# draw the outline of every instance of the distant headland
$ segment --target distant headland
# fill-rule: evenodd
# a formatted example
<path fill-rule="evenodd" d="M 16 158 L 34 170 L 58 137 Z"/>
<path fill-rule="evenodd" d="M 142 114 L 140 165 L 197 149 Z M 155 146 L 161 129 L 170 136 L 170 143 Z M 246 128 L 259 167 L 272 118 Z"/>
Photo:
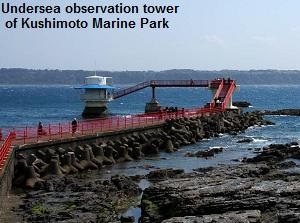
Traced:
<path fill-rule="evenodd" d="M 263 84 L 267 85 L 272 84 L 300 84 L 300 70 L 250 70 L 246 71 L 236 70 L 230 70 L 210 71 L 186 69 L 172 69 L 174 70 L 156 71 L 96 71 L 97 75 L 111 76 L 113 79 L 115 84 L 128 84 L 142 82 L 147 80 L 156 79 L 206 79 L 210 80 L 219 77 L 230 77 L 236 80 L 240 84 Z M 0 71 L 0 84 L 21 84 L 19 85 L 28 84 L 68 84 L 72 85 L 77 84 L 81 84 L 86 76 L 93 74 L 95 72 L 80 70 L 40 70 L 16 68 L 9 68 L 11 69 L 2 68 Z"/>

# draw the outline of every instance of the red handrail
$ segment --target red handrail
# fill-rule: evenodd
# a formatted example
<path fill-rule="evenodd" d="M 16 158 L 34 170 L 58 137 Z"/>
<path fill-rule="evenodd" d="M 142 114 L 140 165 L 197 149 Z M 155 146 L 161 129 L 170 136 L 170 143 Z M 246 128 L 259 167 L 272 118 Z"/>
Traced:
<path fill-rule="evenodd" d="M 79 121 L 77 128 L 77 134 L 85 135 L 103 132 L 114 131 L 120 129 L 125 129 L 129 128 L 154 125 L 163 123 L 168 119 L 186 117 L 193 117 L 201 115 L 209 115 L 224 111 L 235 88 L 236 82 L 231 80 L 230 86 L 227 91 L 221 107 L 217 107 L 186 109 L 179 110 L 175 112 L 161 111 L 154 113 L 141 114 L 94 119 Z M 53 139 L 66 138 L 74 136 L 73 127 L 71 127 L 70 122 L 65 123 L 51 124 L 41 130 L 36 127 L 27 127 L 16 128 L 12 131 L 10 131 L 0 148 L 0 169 L 4 166 L 12 145 L 15 139 L 15 144 L 24 144 L 30 142 L 35 142 L 40 140 L 47 141 Z M 185 81 L 187 80 L 169 81 L 158 80 L 160 81 L 154 81 L 144 82 L 131 88 L 123 90 L 120 94 L 126 94 L 148 86 L 174 86 L 178 85 L 182 86 L 199 85 L 208 85 L 208 81 L 193 80 Z M 215 96 L 218 96 L 224 89 L 224 81 L 217 80 L 210 83 L 213 84 L 218 84 L 218 89 Z M 0 143 L 2 138 L 2 131 L 0 128 Z"/>
<path fill-rule="evenodd" d="M 233 79 L 233 81 L 231 81 L 231 84 L 228 90 L 224 100 L 222 104 L 222 108 L 223 110 L 226 109 L 226 108 L 231 97 L 236 85 L 236 83 Z"/>
<path fill-rule="evenodd" d="M 223 112 L 224 110 L 220 108 L 196 108 L 194 109 L 190 109 L 180 110 L 175 112 L 159 111 L 161 112 L 152 113 L 123 116 L 112 117 L 104 119 L 96 119 L 92 120 L 80 121 L 77 128 L 79 134 L 85 135 L 92 134 L 98 132 L 104 132 L 122 129 L 145 126 L 149 126 L 158 124 L 163 123 L 168 119 L 174 118 L 189 117 L 193 117 L 201 115 L 208 115 L 213 114 L 219 112 Z M 39 135 L 37 127 L 33 127 L 29 128 L 27 127 L 20 129 L 15 129 L 9 133 L 7 137 L 1 147 L 0 152 L 0 170 L 3 168 L 10 152 L 11 146 L 13 145 L 14 139 L 16 144 L 19 143 L 34 142 L 40 140 L 47 140 L 71 137 L 73 136 L 68 123 L 60 124 L 49 124 L 45 131 L 45 135 Z"/>
<path fill-rule="evenodd" d="M 113 93 L 113 98 L 116 99 L 120 97 L 124 96 L 137 91 L 145 88 L 149 86 L 150 86 L 150 81 L 145 81 L 147 82 L 143 82 L 131 87 L 117 91 L 118 92 Z"/>
<path fill-rule="evenodd" d="M 10 132 L 2 145 L 0 151 L 0 168 L 1 170 L 3 166 L 4 166 L 10 152 L 11 147 L 12 143 L 16 136 L 15 132 Z"/>
<path fill-rule="evenodd" d="M 211 103 L 209 108 L 200 108 L 180 110 L 176 112 L 169 112 L 161 111 L 156 113 L 152 113 L 113 117 L 109 118 L 102 118 L 79 121 L 77 128 L 77 133 L 84 135 L 92 134 L 98 132 L 104 132 L 141 126 L 146 126 L 164 122 L 167 118 L 189 117 L 223 111 L 227 105 L 235 86 L 235 81 L 231 81 L 230 84 L 225 86 L 224 80 L 215 80 L 211 81 L 211 85 L 218 89 L 214 97 L 220 95 L 222 91 L 224 94 L 224 99 L 222 102 L 222 106 L 215 106 Z M 36 127 L 23 127 L 14 129 L 15 137 L 18 144 L 32 142 L 41 141 L 39 140 L 47 141 L 52 139 L 65 138 L 74 136 L 74 132 L 70 125 L 70 122 L 67 123 L 51 124 L 41 130 Z M 148 86 L 164 86 L 168 85 L 171 86 L 179 85 L 183 86 L 198 85 L 208 85 L 208 81 L 198 80 L 155 80 L 144 82 L 133 87 L 120 91 L 120 95 L 129 93 Z"/>
<path fill-rule="evenodd" d="M 14 129 L 16 144 L 23 144 L 35 142 L 40 141 L 40 140 L 45 141 L 62 138 L 66 138 L 78 135 L 78 134 L 85 135 L 102 132 L 113 131 L 120 129 L 125 129 L 129 128 L 153 125 L 165 122 L 166 119 L 174 118 L 187 117 L 191 117 L 195 116 L 204 115 L 216 112 L 222 112 L 223 110 L 219 108 L 195 108 L 193 109 L 189 109 L 179 110 L 176 112 L 170 112 L 162 111 L 154 113 L 141 114 L 122 116 L 118 116 L 107 118 L 102 118 L 86 120 L 79 121 L 75 135 L 72 132 L 69 122 L 66 123 L 50 124 L 44 127 L 42 133 L 38 131 L 38 127 L 22 127 Z"/>
<path fill-rule="evenodd" d="M 224 80 L 222 79 L 216 92 L 211 102 L 211 107 L 215 107 L 216 106 L 215 99 L 219 98 L 221 92 L 224 86 Z"/>
<path fill-rule="evenodd" d="M 137 91 L 151 86 L 152 87 L 208 87 L 209 83 L 209 81 L 207 80 L 194 80 L 190 79 L 192 80 L 154 80 L 143 82 L 131 87 L 124 89 L 118 91 L 113 93 L 113 98 L 116 99 L 124 96 Z"/>

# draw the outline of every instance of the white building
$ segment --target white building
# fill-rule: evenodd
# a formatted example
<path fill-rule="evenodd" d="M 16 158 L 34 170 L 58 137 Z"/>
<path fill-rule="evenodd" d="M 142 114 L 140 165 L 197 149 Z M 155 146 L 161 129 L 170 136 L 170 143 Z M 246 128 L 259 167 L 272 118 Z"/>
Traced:
<path fill-rule="evenodd" d="M 113 100 L 113 96 L 112 91 L 114 88 L 112 85 L 112 78 L 110 77 L 105 77 L 99 76 L 93 75 L 95 76 L 90 76 L 85 78 L 85 84 L 75 88 L 78 89 L 84 89 L 84 93 L 80 96 L 81 100 L 85 102 L 85 108 L 82 114 L 83 117 L 98 117 L 102 115 L 107 109 L 107 103 L 112 100 Z"/>

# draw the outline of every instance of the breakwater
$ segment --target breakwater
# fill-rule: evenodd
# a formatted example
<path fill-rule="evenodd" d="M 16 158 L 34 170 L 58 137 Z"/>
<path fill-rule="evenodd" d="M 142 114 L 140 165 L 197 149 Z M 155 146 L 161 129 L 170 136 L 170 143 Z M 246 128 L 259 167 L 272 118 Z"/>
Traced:
<path fill-rule="evenodd" d="M 160 151 L 173 152 L 177 150 L 182 146 L 193 144 L 205 138 L 217 137 L 219 133 L 224 133 L 235 134 L 246 129 L 250 126 L 271 124 L 270 122 L 263 120 L 260 115 L 253 113 L 248 113 L 240 114 L 233 111 L 220 113 L 210 116 L 203 116 L 191 118 L 184 118 L 167 120 L 165 124 L 151 128 L 141 132 L 137 129 L 133 132 L 124 132 L 121 134 L 112 134 L 109 136 L 84 137 L 76 142 L 56 144 L 52 145 L 47 143 L 32 148 L 24 147 L 17 150 L 16 157 L 17 161 L 14 184 L 18 186 L 24 186 L 28 188 L 33 188 L 50 175 L 62 176 L 68 174 L 76 173 L 88 169 L 98 169 L 106 165 L 112 165 L 118 162 L 130 161 L 143 158 L 145 155 L 156 154 Z"/>
<path fill-rule="evenodd" d="M 33 222 L 44 220 L 77 220 L 82 221 L 102 219 L 102 222 L 112 222 L 120 220 L 118 211 L 131 203 L 135 196 L 139 195 L 141 191 L 138 186 L 133 180 L 139 179 L 120 176 L 116 176 L 108 180 L 82 180 L 82 176 L 87 177 L 93 173 L 86 170 L 99 169 L 106 165 L 112 165 L 117 162 L 123 162 L 142 158 L 148 155 L 156 154 L 161 151 L 174 152 L 186 145 L 190 145 L 205 138 L 217 137 L 219 133 L 237 134 L 254 125 L 266 125 L 271 123 L 265 120 L 257 113 L 239 113 L 235 111 L 228 111 L 210 116 L 204 116 L 167 120 L 165 124 L 145 129 L 137 129 L 120 133 L 115 132 L 108 135 L 100 135 L 74 141 L 49 144 L 45 143 L 38 146 L 26 146 L 17 150 L 16 157 L 16 168 L 14 182 L 15 187 L 34 188 L 35 190 L 28 190 L 21 206 L 21 214 L 25 219 Z M 58 207 L 54 208 L 50 203 L 55 201 Z"/>

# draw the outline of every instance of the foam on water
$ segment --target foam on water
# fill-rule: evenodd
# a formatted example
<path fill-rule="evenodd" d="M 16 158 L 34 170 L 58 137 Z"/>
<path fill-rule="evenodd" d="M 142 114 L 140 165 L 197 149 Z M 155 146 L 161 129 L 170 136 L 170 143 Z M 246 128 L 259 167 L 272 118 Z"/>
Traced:
<path fill-rule="evenodd" d="M 256 142 L 260 143 L 258 142 L 268 142 L 268 140 L 266 139 L 255 139 L 254 137 L 253 141 L 254 143 Z"/>

